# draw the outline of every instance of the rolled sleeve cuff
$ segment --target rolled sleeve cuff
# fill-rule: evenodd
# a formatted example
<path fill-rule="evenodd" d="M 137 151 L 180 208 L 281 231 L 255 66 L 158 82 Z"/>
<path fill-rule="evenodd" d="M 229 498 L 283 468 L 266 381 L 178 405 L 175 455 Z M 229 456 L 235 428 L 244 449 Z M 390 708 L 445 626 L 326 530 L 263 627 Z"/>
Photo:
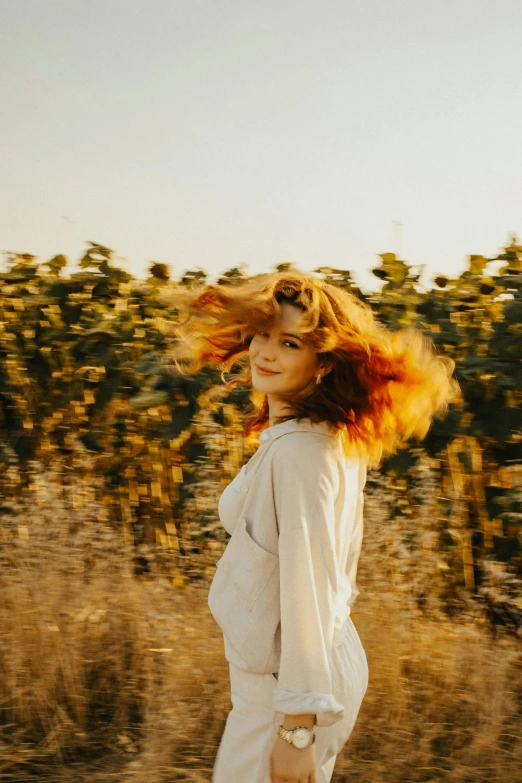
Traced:
<path fill-rule="evenodd" d="M 294 692 L 275 687 L 272 698 L 272 707 L 274 711 L 284 713 L 285 715 L 316 714 L 315 725 L 320 726 L 330 726 L 344 718 L 345 711 L 343 705 L 331 694 L 326 694 L 311 692 Z"/>

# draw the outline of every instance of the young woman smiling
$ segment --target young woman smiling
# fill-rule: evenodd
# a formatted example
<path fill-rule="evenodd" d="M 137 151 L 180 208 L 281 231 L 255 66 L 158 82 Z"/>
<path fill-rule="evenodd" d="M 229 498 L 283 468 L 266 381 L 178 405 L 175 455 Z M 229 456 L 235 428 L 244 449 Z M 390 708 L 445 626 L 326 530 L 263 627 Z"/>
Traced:
<path fill-rule="evenodd" d="M 412 327 L 391 332 L 378 324 L 370 308 L 347 291 L 296 270 L 260 275 L 240 285 L 207 285 L 197 291 L 173 292 L 169 303 L 189 309 L 189 319 L 173 328 L 180 341 L 172 357 L 176 365 L 183 356 L 186 372 L 197 372 L 207 359 L 229 370 L 245 359 L 248 364 L 225 387 L 249 383 L 255 412 L 246 422 L 245 433 L 259 432 L 259 448 L 221 495 L 217 512 L 230 537 L 209 590 L 208 606 L 223 634 L 225 655 L 229 663 L 232 709 L 228 714 L 213 770 L 212 783 L 329 783 L 337 755 L 352 732 L 369 681 L 368 663 L 350 613 L 358 592 L 356 576 L 363 535 L 363 493 L 368 467 L 375 467 L 410 438 L 424 439 L 434 416 L 442 416 L 458 390 L 451 359 L 437 355 L 431 340 Z"/>

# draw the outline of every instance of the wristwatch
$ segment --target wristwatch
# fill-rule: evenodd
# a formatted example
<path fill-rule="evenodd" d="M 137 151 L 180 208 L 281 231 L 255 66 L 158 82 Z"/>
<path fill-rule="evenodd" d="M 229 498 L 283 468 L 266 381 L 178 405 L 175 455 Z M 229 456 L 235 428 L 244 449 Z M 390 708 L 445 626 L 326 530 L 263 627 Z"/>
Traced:
<path fill-rule="evenodd" d="M 315 742 L 316 733 L 304 726 L 299 726 L 291 730 L 285 729 L 281 724 L 278 729 L 278 736 L 293 744 L 298 749 L 303 749 L 308 747 Z"/>

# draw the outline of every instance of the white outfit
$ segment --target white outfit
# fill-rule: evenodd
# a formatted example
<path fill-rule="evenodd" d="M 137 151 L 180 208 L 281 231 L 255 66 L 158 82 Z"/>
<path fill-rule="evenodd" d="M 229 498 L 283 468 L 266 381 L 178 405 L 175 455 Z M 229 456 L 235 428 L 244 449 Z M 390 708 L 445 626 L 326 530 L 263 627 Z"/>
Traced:
<path fill-rule="evenodd" d="M 269 757 L 285 714 L 315 713 L 317 783 L 330 782 L 335 759 L 351 733 L 368 684 L 368 668 L 365 653 L 349 613 L 359 591 L 355 582 L 363 532 L 363 490 L 366 479 L 366 466 L 361 460 L 347 460 L 342 451 L 341 433 L 329 424 L 294 419 L 267 428 L 260 434 L 260 447 L 222 494 L 218 508 L 221 522 L 231 537 L 217 567 L 209 593 L 209 607 L 224 635 L 225 654 L 230 668 L 232 710 L 229 714 L 214 767 L 212 783 L 270 783 Z"/>

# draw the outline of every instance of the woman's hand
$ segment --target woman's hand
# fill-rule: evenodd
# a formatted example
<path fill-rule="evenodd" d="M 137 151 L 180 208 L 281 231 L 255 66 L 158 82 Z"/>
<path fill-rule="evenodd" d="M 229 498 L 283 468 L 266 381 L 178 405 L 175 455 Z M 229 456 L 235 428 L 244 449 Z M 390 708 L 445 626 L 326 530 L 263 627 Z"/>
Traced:
<path fill-rule="evenodd" d="M 304 749 L 296 748 L 281 737 L 277 737 L 270 758 L 270 777 L 271 783 L 316 783 L 316 754 L 315 743 Z"/>

